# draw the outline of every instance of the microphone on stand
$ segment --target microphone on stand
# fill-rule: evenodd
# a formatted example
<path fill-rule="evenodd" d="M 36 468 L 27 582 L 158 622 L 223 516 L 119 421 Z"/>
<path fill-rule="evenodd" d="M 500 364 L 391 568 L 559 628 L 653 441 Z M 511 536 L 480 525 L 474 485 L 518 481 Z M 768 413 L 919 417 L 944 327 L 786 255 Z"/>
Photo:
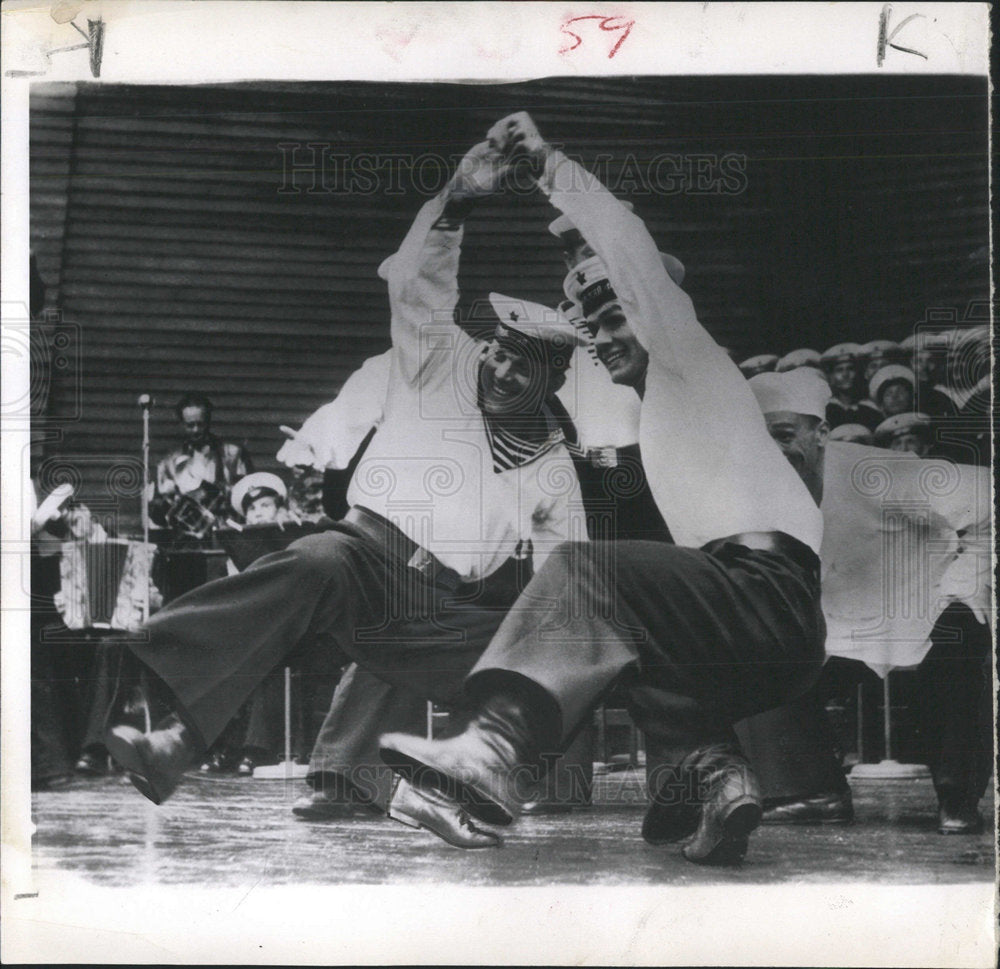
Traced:
<path fill-rule="evenodd" d="M 148 409 L 155 404 L 155 400 L 153 396 L 149 394 L 143 394 L 138 397 L 137 405 L 144 409 Z"/>

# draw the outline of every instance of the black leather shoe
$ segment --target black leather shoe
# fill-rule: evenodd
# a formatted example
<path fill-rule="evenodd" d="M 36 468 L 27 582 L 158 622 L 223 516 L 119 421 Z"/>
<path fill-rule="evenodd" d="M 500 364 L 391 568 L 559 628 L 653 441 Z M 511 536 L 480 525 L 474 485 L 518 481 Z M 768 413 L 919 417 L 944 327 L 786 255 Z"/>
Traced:
<path fill-rule="evenodd" d="M 749 834 L 761 823 L 762 803 L 758 782 L 750 764 L 743 755 L 730 748 L 720 746 L 696 753 L 694 770 L 700 781 L 699 787 L 704 793 L 699 824 L 692 838 L 685 843 L 682 852 L 687 860 L 704 865 L 738 865 L 747 852 Z"/>
<path fill-rule="evenodd" d="M 984 829 L 984 820 L 976 805 L 965 804 L 960 806 L 942 805 L 939 810 L 938 833 L 945 835 L 976 835 L 982 833 Z"/>
<path fill-rule="evenodd" d="M 498 834 L 478 827 L 461 805 L 448 798 L 439 791 L 418 790 L 400 776 L 395 786 L 388 810 L 388 816 L 401 823 L 414 828 L 428 830 L 447 843 L 455 847 L 466 849 L 497 847 L 502 842 Z"/>
<path fill-rule="evenodd" d="M 698 778 L 690 769 L 694 762 L 689 756 L 679 767 L 663 765 L 650 775 L 650 803 L 643 821 L 642 837 L 648 843 L 656 846 L 676 843 L 692 836 L 697 829 L 701 818 L 702 796 L 699 790 Z"/>
<path fill-rule="evenodd" d="M 536 748 L 532 739 L 528 711 L 517 699 L 504 695 L 496 695 L 483 703 L 464 731 L 456 737 L 442 740 L 428 740 L 418 736 L 399 733 L 385 734 L 380 741 L 380 756 L 385 763 L 415 786 L 429 793 L 438 792 L 466 807 L 469 813 L 487 824 L 509 825 L 520 810 L 520 800 L 515 793 L 519 767 L 531 765 L 537 760 Z"/>
<path fill-rule="evenodd" d="M 129 779 L 140 792 L 155 804 L 159 804 L 170 796 L 176 788 L 185 770 L 193 763 L 200 752 L 186 727 L 173 717 L 164 727 L 147 734 L 125 725 L 111 728 L 105 738 L 105 745 L 112 758 L 129 772 Z"/>
<path fill-rule="evenodd" d="M 686 860 L 705 865 L 735 865 L 741 862 L 747 850 L 749 834 L 759 825 L 761 816 L 761 798 L 756 778 L 746 758 L 731 745 L 720 744 L 699 749 L 688 755 L 677 769 L 662 779 L 645 818 L 642 831 L 644 839 L 651 844 L 665 844 L 687 839 L 682 850 Z"/>
<path fill-rule="evenodd" d="M 852 798 L 850 790 L 828 793 L 784 802 L 765 802 L 761 823 L 768 825 L 851 824 L 855 819 Z"/>

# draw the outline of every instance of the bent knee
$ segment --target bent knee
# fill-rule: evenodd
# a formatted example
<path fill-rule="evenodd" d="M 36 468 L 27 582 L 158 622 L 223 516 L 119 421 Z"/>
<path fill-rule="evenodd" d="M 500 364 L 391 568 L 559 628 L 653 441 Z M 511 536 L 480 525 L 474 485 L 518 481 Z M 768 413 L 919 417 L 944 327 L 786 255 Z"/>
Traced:
<path fill-rule="evenodd" d="M 326 577 L 336 570 L 350 567 L 355 560 L 359 540 L 353 536 L 340 532 L 331 531 L 304 537 L 290 544 L 285 551 L 289 564 L 293 570 L 304 578 L 313 576 Z"/>

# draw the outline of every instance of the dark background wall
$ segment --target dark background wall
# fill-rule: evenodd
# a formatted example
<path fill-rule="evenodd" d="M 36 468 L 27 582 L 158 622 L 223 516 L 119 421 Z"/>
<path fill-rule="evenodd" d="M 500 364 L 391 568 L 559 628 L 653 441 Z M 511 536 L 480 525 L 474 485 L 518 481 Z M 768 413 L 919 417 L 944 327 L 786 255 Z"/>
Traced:
<path fill-rule="evenodd" d="M 708 330 L 739 355 L 884 337 L 900 339 L 929 316 L 964 315 L 971 301 L 988 299 L 987 92 L 985 78 L 864 76 L 832 77 L 557 79 L 506 85 L 261 84 L 211 86 L 37 85 L 32 96 L 30 165 L 33 245 L 47 287 L 47 317 L 33 361 L 36 425 L 50 472 L 78 476 L 84 496 L 109 497 L 127 527 L 137 519 L 138 394 L 155 394 L 153 459 L 173 443 L 172 404 L 184 389 L 207 392 L 217 404 L 216 431 L 246 444 L 260 467 L 272 468 L 282 423 L 295 425 L 334 394 L 364 358 L 388 346 L 388 301 L 375 269 L 402 238 L 422 199 L 442 187 L 456 159 L 504 113 L 528 108 L 548 140 L 561 144 L 635 204 L 659 243 L 687 264 L 687 287 Z M 468 227 L 461 279 L 465 317 L 491 288 L 553 304 L 561 297 L 562 262 L 545 227 L 554 214 L 538 195 L 513 194 L 484 204 Z"/>

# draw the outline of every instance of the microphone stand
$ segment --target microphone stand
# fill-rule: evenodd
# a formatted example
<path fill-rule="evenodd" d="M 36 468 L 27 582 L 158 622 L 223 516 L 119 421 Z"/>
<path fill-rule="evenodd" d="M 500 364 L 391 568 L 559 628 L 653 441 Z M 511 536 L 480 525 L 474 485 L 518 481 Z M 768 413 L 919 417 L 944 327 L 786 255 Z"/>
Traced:
<path fill-rule="evenodd" d="M 149 508 L 150 473 L 149 463 L 150 445 L 150 411 L 153 399 L 149 394 L 142 394 L 138 401 L 142 411 L 142 449 L 143 483 L 141 495 L 141 515 L 143 531 L 143 583 L 141 603 L 141 613 L 143 625 L 148 621 L 150 613 L 150 589 L 152 561 L 149 544 L 149 533 L 150 529 Z M 151 731 L 152 723 L 148 686 L 144 670 L 140 679 L 140 690 L 142 695 L 145 721 L 145 730 L 147 734 Z"/>
<path fill-rule="evenodd" d="M 150 529 L 149 512 L 149 494 L 150 476 L 149 472 L 150 436 L 149 423 L 151 399 L 150 395 L 143 395 L 138 399 L 142 410 L 142 448 L 143 482 L 141 497 L 141 513 L 143 532 L 144 557 L 146 561 L 145 578 L 142 602 L 142 619 L 144 624 L 149 618 L 150 584 L 151 561 L 149 563 L 149 533 Z"/>

